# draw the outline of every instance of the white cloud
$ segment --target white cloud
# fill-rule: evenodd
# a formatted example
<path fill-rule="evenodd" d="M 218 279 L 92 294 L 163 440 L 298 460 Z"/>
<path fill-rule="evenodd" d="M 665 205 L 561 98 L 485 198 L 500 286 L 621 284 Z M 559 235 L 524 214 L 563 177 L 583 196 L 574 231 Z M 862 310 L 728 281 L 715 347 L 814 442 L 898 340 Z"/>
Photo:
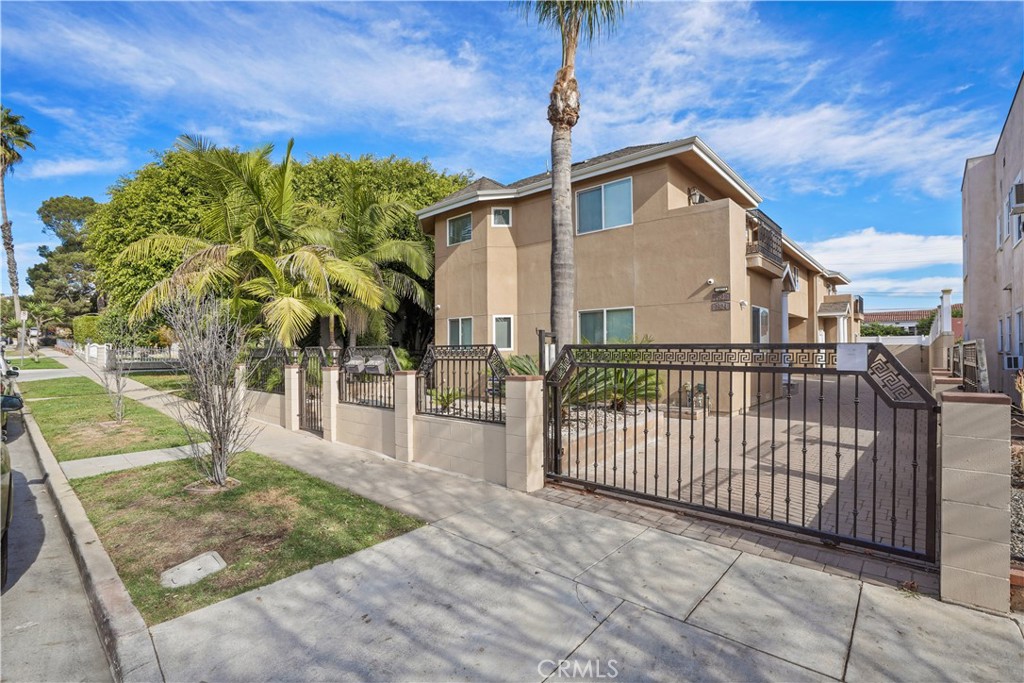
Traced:
<path fill-rule="evenodd" d="M 911 279 L 887 278 L 873 278 L 858 280 L 849 286 L 841 287 L 847 291 L 858 294 L 867 294 L 876 296 L 931 297 L 938 299 L 943 289 L 952 289 L 954 294 L 962 294 L 962 280 L 954 276 L 933 276 Z"/>
<path fill-rule="evenodd" d="M 862 229 L 816 242 L 804 243 L 804 247 L 828 268 L 841 271 L 852 279 L 863 275 L 912 270 L 935 266 L 962 265 L 962 237 L 955 235 L 923 235 L 893 232 L 881 232 L 872 227 Z M 864 281 L 859 279 L 857 283 L 858 289 Z"/>
<path fill-rule="evenodd" d="M 116 173 L 127 169 L 129 164 L 125 158 L 103 159 L 77 158 L 60 158 L 56 159 L 44 159 L 33 162 L 28 168 L 24 177 L 32 179 L 41 179 L 82 175 Z"/>

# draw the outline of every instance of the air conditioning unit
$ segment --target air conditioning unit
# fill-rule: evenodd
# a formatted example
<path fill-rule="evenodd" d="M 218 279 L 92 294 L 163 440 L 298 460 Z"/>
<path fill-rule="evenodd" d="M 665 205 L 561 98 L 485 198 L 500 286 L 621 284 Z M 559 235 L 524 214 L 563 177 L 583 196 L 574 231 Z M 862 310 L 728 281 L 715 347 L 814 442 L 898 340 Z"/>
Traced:
<path fill-rule="evenodd" d="M 690 187 L 688 190 L 690 205 L 694 205 L 706 203 L 710 201 L 707 196 L 702 193 L 697 187 Z"/>
<path fill-rule="evenodd" d="M 1014 215 L 1024 214 L 1024 183 L 1018 183 L 1013 186 L 1011 192 L 1011 204 L 1010 213 Z"/>
<path fill-rule="evenodd" d="M 1020 356 L 1006 355 L 1008 356 L 1004 356 L 1004 369 L 1014 371 L 1024 369 L 1024 359 Z"/>

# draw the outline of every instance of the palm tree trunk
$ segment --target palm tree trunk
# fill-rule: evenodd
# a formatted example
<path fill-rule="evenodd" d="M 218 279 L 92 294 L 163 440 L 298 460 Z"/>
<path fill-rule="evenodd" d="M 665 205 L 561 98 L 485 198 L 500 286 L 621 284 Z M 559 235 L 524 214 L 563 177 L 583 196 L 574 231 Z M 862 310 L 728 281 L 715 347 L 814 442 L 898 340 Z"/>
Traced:
<path fill-rule="evenodd" d="M 18 273 L 14 250 L 14 246 L 11 221 L 10 223 L 6 206 L 5 185 L 6 167 L 1 167 L 0 172 L 0 210 L 2 210 L 2 224 L 0 224 L 0 230 L 7 260 L 9 281 L 11 286 L 15 320 L 20 320 L 21 310 L 18 281 Z M 24 324 L 19 329 L 19 346 L 24 346 Z"/>
<path fill-rule="evenodd" d="M 552 160 L 552 241 L 551 264 L 551 330 L 556 338 L 558 352 L 566 343 L 573 343 L 575 292 L 574 232 L 572 218 L 571 168 L 572 164 L 571 130 L 579 118 L 579 99 L 578 86 L 574 74 L 575 39 L 563 54 L 563 66 L 557 73 L 550 97 L 548 119 L 552 126 L 551 150 Z"/>

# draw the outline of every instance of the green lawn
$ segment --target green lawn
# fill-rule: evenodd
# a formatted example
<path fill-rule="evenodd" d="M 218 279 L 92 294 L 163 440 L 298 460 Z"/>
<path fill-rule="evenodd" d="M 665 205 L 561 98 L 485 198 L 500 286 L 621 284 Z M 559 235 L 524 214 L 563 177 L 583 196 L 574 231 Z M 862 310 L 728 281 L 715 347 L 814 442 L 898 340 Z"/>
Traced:
<path fill-rule="evenodd" d="M 190 461 L 179 461 L 72 481 L 74 488 L 136 605 L 149 625 L 156 624 L 411 531 L 421 525 L 419 521 L 260 455 L 246 452 L 235 461 L 229 473 L 243 483 L 238 488 L 212 495 L 189 495 L 182 488 L 200 477 Z M 224 558 L 227 568 L 193 585 L 165 590 L 159 583 L 159 573 L 201 553 L 216 550 Z"/>
<path fill-rule="evenodd" d="M 143 373 L 129 375 L 132 379 L 158 391 L 166 392 L 179 397 L 185 397 L 187 392 L 187 387 L 188 375 L 180 373 Z"/>
<path fill-rule="evenodd" d="M 66 369 L 66 366 L 53 358 L 41 356 L 37 359 L 33 359 L 27 355 L 23 361 L 20 355 L 7 355 L 8 364 L 17 367 L 21 370 Z"/>
<path fill-rule="evenodd" d="M 125 398 L 125 420 L 119 425 L 113 422 L 112 407 L 103 388 L 87 378 L 75 377 L 19 383 L 19 389 L 58 462 L 120 453 L 135 452 L 183 445 L 189 442 L 177 421 L 132 399 Z"/>

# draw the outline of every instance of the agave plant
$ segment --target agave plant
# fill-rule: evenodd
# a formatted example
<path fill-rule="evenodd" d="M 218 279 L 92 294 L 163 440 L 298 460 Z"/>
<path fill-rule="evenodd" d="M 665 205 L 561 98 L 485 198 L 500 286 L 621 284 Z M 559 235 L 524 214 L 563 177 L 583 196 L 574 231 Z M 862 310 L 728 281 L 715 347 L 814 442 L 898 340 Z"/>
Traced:
<path fill-rule="evenodd" d="M 465 393 L 460 389 L 445 387 L 430 389 L 426 392 L 431 398 L 434 404 L 438 406 L 442 412 L 448 412 L 455 403 L 460 399 L 465 397 Z"/>

